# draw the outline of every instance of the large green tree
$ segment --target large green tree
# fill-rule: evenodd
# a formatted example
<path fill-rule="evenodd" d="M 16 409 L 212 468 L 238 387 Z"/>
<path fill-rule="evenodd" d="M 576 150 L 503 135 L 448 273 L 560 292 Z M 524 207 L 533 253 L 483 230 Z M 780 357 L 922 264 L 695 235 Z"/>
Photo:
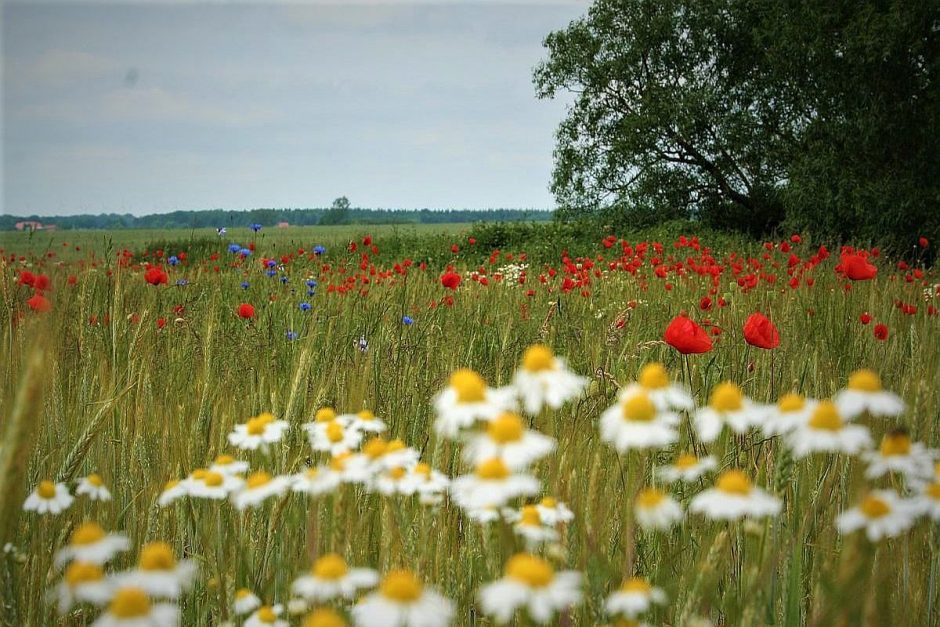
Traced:
<path fill-rule="evenodd" d="M 563 217 L 601 212 L 645 223 L 679 217 L 700 219 L 709 224 L 766 233 L 784 222 L 828 236 L 883 239 L 892 235 L 899 246 L 916 233 L 937 229 L 940 210 L 940 152 L 938 148 L 938 3 L 934 1 L 869 2 L 785 0 L 596 0 L 585 17 L 546 37 L 547 58 L 535 69 L 535 85 L 540 98 L 573 93 L 573 101 L 557 133 L 556 161 L 552 185 Z"/>

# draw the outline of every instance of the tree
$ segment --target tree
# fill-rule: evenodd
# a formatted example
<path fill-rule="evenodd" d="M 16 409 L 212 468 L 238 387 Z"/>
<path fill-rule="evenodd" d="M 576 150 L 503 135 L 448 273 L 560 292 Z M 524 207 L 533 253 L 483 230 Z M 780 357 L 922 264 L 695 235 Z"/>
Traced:
<path fill-rule="evenodd" d="M 912 1 L 807 3 L 799 0 L 596 0 L 585 17 L 546 37 L 547 58 L 533 72 L 538 96 L 547 99 L 569 91 L 576 97 L 558 131 L 552 187 L 562 218 L 604 212 L 644 223 L 680 217 L 698 219 L 710 225 L 765 233 L 785 222 L 842 237 L 873 236 L 909 229 L 907 237 L 935 213 L 938 200 L 937 107 L 937 4 Z"/>
<path fill-rule="evenodd" d="M 334 200 L 330 208 L 323 215 L 320 220 L 320 225 L 340 225 L 349 223 L 350 203 L 347 197 L 343 196 Z"/>

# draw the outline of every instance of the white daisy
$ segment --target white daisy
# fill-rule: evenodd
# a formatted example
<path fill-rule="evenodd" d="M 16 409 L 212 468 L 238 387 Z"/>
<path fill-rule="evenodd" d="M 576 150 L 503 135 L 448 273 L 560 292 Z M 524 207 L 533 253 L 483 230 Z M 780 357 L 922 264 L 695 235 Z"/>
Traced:
<path fill-rule="evenodd" d="M 634 503 L 634 511 L 637 522 L 643 529 L 667 530 L 683 519 L 683 511 L 680 505 L 674 498 L 655 488 L 648 488 L 639 492 Z"/>
<path fill-rule="evenodd" d="M 765 406 L 765 417 L 762 425 L 762 429 L 765 435 L 770 436 L 786 434 L 806 425 L 816 407 L 816 400 L 806 399 L 797 393 L 788 393 L 781 397 L 776 405 Z"/>
<path fill-rule="evenodd" d="M 246 473 L 249 468 L 249 463 L 245 461 L 236 460 L 232 455 L 223 454 L 216 457 L 209 469 L 210 471 L 228 475 L 240 475 Z"/>
<path fill-rule="evenodd" d="M 865 426 L 844 422 L 836 405 L 829 401 L 819 401 L 805 426 L 792 430 L 786 437 L 788 445 L 797 459 L 812 453 L 844 453 L 850 455 L 855 455 L 872 445 L 869 431 Z"/>
<path fill-rule="evenodd" d="M 669 483 L 680 481 L 690 483 L 696 481 L 706 473 L 717 468 L 717 460 L 712 456 L 697 458 L 694 454 L 684 453 L 677 456 L 672 465 L 661 466 L 656 469 L 656 473 L 659 478 Z"/>
<path fill-rule="evenodd" d="M 283 611 L 282 605 L 277 604 L 272 606 L 267 605 L 263 605 L 253 612 L 244 623 L 244 627 L 289 627 L 290 623 L 286 620 L 279 619 L 279 617 Z"/>
<path fill-rule="evenodd" d="M 458 477 L 451 483 L 451 491 L 454 501 L 463 508 L 469 510 L 478 509 L 490 506 L 500 507 L 512 498 L 535 494 L 539 489 L 539 482 L 534 476 L 523 474 L 513 474 L 501 458 L 492 458 L 477 465 L 475 473 Z"/>
<path fill-rule="evenodd" d="M 495 506 L 484 506 L 484 507 L 469 509 L 471 508 L 464 508 L 465 515 L 472 521 L 482 525 L 486 525 L 502 518 L 500 512 Z"/>
<path fill-rule="evenodd" d="M 230 444 L 244 450 L 255 450 L 260 449 L 265 452 L 271 444 L 280 441 L 288 427 L 287 421 L 274 419 L 274 416 L 269 413 L 263 413 L 242 424 L 235 425 L 233 432 L 228 435 L 228 440 Z"/>
<path fill-rule="evenodd" d="M 520 470 L 526 468 L 535 461 L 551 453 L 555 447 L 554 439 L 532 430 L 526 429 L 522 419 L 518 414 L 507 412 L 490 421 L 483 432 L 469 436 L 463 456 L 466 462 L 474 465 L 491 458 L 498 457 L 504 460 L 511 470 Z"/>
<path fill-rule="evenodd" d="M 139 588 L 129 587 L 122 587 L 115 591 L 105 612 L 93 623 L 91 627 L 171 627 L 179 624 L 179 610 L 175 605 L 167 603 L 153 603 L 145 591 Z"/>
<path fill-rule="evenodd" d="M 349 420 L 349 426 L 354 429 L 364 432 L 376 433 L 380 433 L 385 431 L 387 427 L 383 421 L 377 418 L 373 412 L 367 409 L 364 409 L 355 414 L 345 414 L 339 418 Z"/>
<path fill-rule="evenodd" d="M 352 608 L 351 612 L 355 623 L 359 627 L 443 627 L 450 623 L 454 613 L 454 604 L 431 588 L 426 588 L 410 571 L 396 570 L 388 573 L 382 580 L 379 591 L 369 594 Z"/>
<path fill-rule="evenodd" d="M 170 480 L 165 485 L 157 501 L 159 506 L 165 507 L 177 500 L 179 498 L 187 494 L 187 485 L 185 482 L 178 480 Z"/>
<path fill-rule="evenodd" d="M 417 463 L 420 455 L 416 450 L 407 446 L 400 438 L 389 441 L 379 437 L 375 437 L 366 442 L 362 448 L 362 453 L 367 459 L 370 471 L 374 473 L 397 467 L 408 468 Z"/>
<path fill-rule="evenodd" d="M 68 508 L 74 500 L 67 487 L 64 483 L 56 483 L 43 479 L 25 501 L 23 507 L 24 511 L 34 511 L 39 514 L 58 514 Z"/>
<path fill-rule="evenodd" d="M 258 471 L 249 476 L 241 489 L 233 494 L 232 501 L 238 510 L 243 510 L 249 507 L 256 507 L 270 497 L 283 495 L 290 486 L 290 478 L 286 476 L 272 476 L 264 471 Z"/>
<path fill-rule="evenodd" d="M 733 520 L 745 517 L 759 518 L 776 515 L 780 512 L 782 505 L 779 499 L 753 486 L 745 474 L 738 470 L 730 470 L 722 473 L 717 479 L 715 488 L 708 489 L 695 496 L 689 504 L 689 511 L 700 513 L 713 520 Z"/>
<path fill-rule="evenodd" d="M 214 500 L 223 500 L 233 493 L 241 489 L 245 480 L 238 476 L 209 471 L 202 469 L 196 469 L 184 482 L 187 494 L 195 498 L 202 498 Z"/>
<path fill-rule="evenodd" d="M 922 485 L 918 490 L 918 507 L 923 513 L 935 522 L 940 521 L 940 482 L 935 482 Z"/>
<path fill-rule="evenodd" d="M 315 451 L 326 451 L 336 455 L 353 450 L 359 446 L 362 440 L 362 432 L 351 427 L 347 427 L 337 419 L 326 422 L 314 422 L 303 425 L 308 435 L 311 448 Z"/>
<path fill-rule="evenodd" d="M 892 473 L 900 474 L 912 483 L 916 483 L 928 480 L 933 477 L 936 451 L 926 448 L 924 444 L 912 442 L 906 431 L 901 429 L 889 432 L 884 436 L 878 451 L 871 451 L 863 454 L 863 458 L 868 464 L 865 474 L 866 478 L 873 479 Z"/>
<path fill-rule="evenodd" d="M 102 501 L 111 501 L 111 493 L 104 484 L 102 477 L 99 474 L 93 473 L 86 477 L 82 478 L 79 483 L 76 490 L 76 495 L 87 495 L 91 500 Z"/>
<path fill-rule="evenodd" d="M 876 542 L 883 538 L 897 537 L 913 525 L 918 514 L 918 505 L 916 501 L 903 499 L 893 490 L 874 490 L 864 497 L 859 505 L 840 514 L 835 521 L 839 532 L 845 534 L 864 528 L 869 541 Z"/>
<path fill-rule="evenodd" d="M 644 390 L 638 390 L 630 395 L 624 396 L 614 405 L 603 412 L 600 418 L 600 431 L 602 439 L 608 442 L 621 453 L 634 449 L 662 448 L 676 442 L 679 436 L 675 426 L 679 423 L 679 416 L 669 411 L 661 411 Z"/>
<path fill-rule="evenodd" d="M 342 483 L 341 473 L 333 471 L 329 466 L 322 466 L 307 469 L 293 476 L 291 488 L 294 492 L 299 492 L 314 496 L 331 493 Z"/>
<path fill-rule="evenodd" d="M 359 590 L 374 587 L 378 582 L 378 575 L 374 570 L 366 568 L 349 568 L 345 561 L 340 555 L 332 553 L 323 556 L 316 560 L 309 574 L 300 577 L 294 581 L 291 587 L 292 594 L 302 597 L 308 601 L 317 602 L 328 601 L 338 597 L 353 599 Z"/>
<path fill-rule="evenodd" d="M 437 433 L 447 438 L 453 439 L 457 437 L 460 430 L 471 426 L 478 420 L 492 420 L 504 412 L 513 410 L 515 405 L 514 390 L 510 388 L 495 389 L 488 387 L 482 377 L 475 371 L 468 369 L 461 369 L 452 374 L 448 386 L 434 398 L 434 405 L 437 416 L 434 426 Z"/>
<path fill-rule="evenodd" d="M 559 537 L 558 532 L 543 521 L 537 507 L 533 505 L 527 505 L 518 510 L 509 510 L 504 513 L 504 518 L 514 523 L 513 528 L 514 532 L 523 538 L 528 550 L 533 550 L 544 543 L 557 541 Z"/>
<path fill-rule="evenodd" d="M 574 514 L 565 503 L 559 501 L 552 497 L 544 497 L 536 506 L 543 522 L 547 525 L 553 526 L 557 524 L 569 522 L 574 519 Z"/>
<path fill-rule="evenodd" d="M 126 536 L 119 534 L 107 534 L 99 524 L 92 522 L 86 522 L 75 529 L 71 535 L 69 543 L 57 552 L 55 558 L 56 567 L 60 567 L 73 560 L 95 564 L 104 564 L 111 560 L 115 555 L 130 548 L 130 541 Z"/>
<path fill-rule="evenodd" d="M 370 484 L 370 489 L 374 490 L 385 496 L 391 496 L 396 494 L 407 495 L 414 494 L 414 484 L 408 480 L 408 471 L 402 467 L 394 467 L 383 471 L 374 476 Z"/>
<path fill-rule="evenodd" d="M 904 411 L 905 405 L 902 399 L 897 395 L 883 389 L 880 377 L 874 371 L 866 369 L 854 371 L 850 376 L 846 388 L 835 395 L 834 400 L 845 417 L 851 419 L 865 412 L 877 417 L 898 416 Z"/>
<path fill-rule="evenodd" d="M 61 581 L 51 593 L 50 597 L 56 600 L 60 614 L 65 614 L 77 603 L 88 603 L 99 606 L 106 604 L 112 595 L 112 586 L 105 576 L 101 565 L 85 562 L 73 561 L 66 568 Z"/>
<path fill-rule="evenodd" d="M 514 374 L 513 385 L 521 400 L 524 410 L 531 415 L 536 415 L 542 411 L 543 405 L 554 409 L 559 409 L 564 403 L 581 395 L 587 383 L 587 379 L 574 373 L 567 368 L 563 359 L 555 356 L 549 347 L 537 344 L 528 348 L 525 352 L 520 366 Z"/>
<path fill-rule="evenodd" d="M 746 433 L 751 427 L 760 423 L 765 410 L 746 398 L 739 386 L 731 382 L 723 382 L 714 387 L 710 395 L 708 406 L 697 410 L 694 417 L 696 431 L 704 442 L 711 443 L 718 437 L 726 424 L 736 433 L 741 434 Z"/>
<path fill-rule="evenodd" d="M 497 623 L 508 623 L 519 609 L 524 610 L 533 621 L 539 624 L 548 624 L 556 613 L 580 602 L 581 598 L 581 574 L 575 571 L 564 571 L 556 573 L 549 563 L 537 556 L 525 553 L 519 553 L 510 558 L 506 565 L 504 577 L 494 582 L 484 585 L 480 590 L 479 595 L 483 613 L 494 618 Z"/>
<path fill-rule="evenodd" d="M 118 574 L 115 578 L 119 585 L 140 588 L 153 598 L 177 599 L 191 586 L 197 570 L 196 564 L 190 560 L 177 560 L 172 548 L 166 542 L 149 542 L 141 548 L 137 568 Z"/>
<path fill-rule="evenodd" d="M 620 392 L 621 398 L 630 396 L 641 390 L 645 392 L 661 411 L 679 411 L 683 410 L 690 411 L 695 407 L 694 401 L 686 389 L 682 386 L 672 382 L 666 369 L 661 363 L 652 362 L 643 366 L 635 383 L 631 383 Z"/>
<path fill-rule="evenodd" d="M 237 615 L 244 615 L 252 611 L 261 606 L 260 598 L 247 588 L 241 588 L 236 591 L 233 606 L 234 613 Z"/>
<path fill-rule="evenodd" d="M 619 589 L 609 595 L 605 605 L 607 614 L 613 616 L 620 616 L 633 619 L 649 610 L 653 604 L 664 605 L 667 601 L 666 593 L 660 588 L 653 586 L 645 578 L 634 577 L 625 581 Z"/>
<path fill-rule="evenodd" d="M 450 479 L 442 473 L 433 469 L 427 463 L 419 462 L 409 469 L 404 480 L 410 493 L 418 493 L 420 503 L 433 505 L 440 502 L 450 483 Z"/>

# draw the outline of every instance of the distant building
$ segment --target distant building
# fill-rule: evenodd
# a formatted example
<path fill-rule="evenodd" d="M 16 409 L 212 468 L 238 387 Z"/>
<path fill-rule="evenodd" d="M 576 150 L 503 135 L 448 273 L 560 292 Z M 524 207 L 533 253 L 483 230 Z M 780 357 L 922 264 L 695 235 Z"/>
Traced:
<path fill-rule="evenodd" d="M 18 231 L 27 231 L 50 230 L 55 230 L 57 225 L 51 224 L 46 224 L 36 221 L 23 221 L 15 223 L 15 229 Z"/>
<path fill-rule="evenodd" d="M 277 228 L 287 228 L 290 226 L 288 221 L 283 221 L 282 222 L 278 222 L 276 225 Z"/>

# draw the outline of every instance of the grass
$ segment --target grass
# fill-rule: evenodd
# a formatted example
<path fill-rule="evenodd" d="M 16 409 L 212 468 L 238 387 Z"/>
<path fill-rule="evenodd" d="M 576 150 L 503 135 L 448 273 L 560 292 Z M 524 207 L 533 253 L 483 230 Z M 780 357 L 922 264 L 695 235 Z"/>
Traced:
<path fill-rule="evenodd" d="M 717 523 L 692 514 L 670 532 L 635 531 L 629 505 L 636 489 L 649 483 L 652 466 L 670 460 L 676 451 L 621 455 L 600 439 L 596 419 L 645 363 L 659 360 L 704 403 L 717 382 L 733 380 L 754 400 L 770 403 L 789 390 L 824 399 L 844 386 L 850 371 L 871 366 L 909 405 L 900 421 L 915 440 L 940 445 L 940 333 L 936 318 L 925 314 L 924 285 L 907 282 L 884 261 L 878 278 L 844 291 L 828 260 L 816 268 L 814 286 L 788 289 L 784 266 L 765 270 L 784 278 L 744 293 L 726 273 L 718 286 L 729 305 L 706 313 L 697 308 L 710 283 L 695 275 L 669 276 L 670 290 L 645 267 L 636 275 L 617 271 L 591 280 L 588 297 L 560 291 L 561 275 L 541 285 L 531 267 L 525 287 L 492 281 L 488 287 L 465 278 L 448 307 L 439 278 L 443 263 L 382 279 L 376 277 L 345 294 L 327 293 L 341 268 L 358 277 L 360 256 L 343 251 L 343 244 L 366 229 L 297 228 L 259 236 L 256 255 L 279 255 L 323 241 L 331 273 L 303 257 L 287 265 L 288 284 L 265 276 L 256 261 L 232 269 L 225 251 L 219 273 L 195 258 L 171 271 L 170 286 L 147 286 L 138 267 L 118 268 L 113 253 L 170 237 L 164 233 L 73 233 L 37 234 L 25 244 L 4 233 L 0 244 L 8 252 L 38 255 L 70 243 L 61 265 L 30 255 L 31 268 L 51 274 L 53 311 L 38 316 L 23 306 L 31 291 L 16 283 L 20 262 L 0 264 L 0 412 L 3 434 L 0 469 L 5 455 L 28 459 L 24 476 L 0 484 L 0 521 L 13 548 L 0 558 L 4 625 L 90 624 L 97 612 L 83 607 L 61 620 L 43 596 L 59 577 L 51 559 L 77 523 L 90 518 L 138 543 L 162 538 L 200 565 L 198 583 L 182 601 L 183 625 L 207 625 L 230 619 L 234 590 L 248 586 L 266 600 L 287 603 L 290 583 L 320 554 L 336 550 L 357 566 L 410 568 L 456 603 L 455 625 L 493 624 L 479 612 L 478 587 L 501 576 L 503 564 L 522 545 L 499 525 L 475 526 L 449 500 L 435 510 L 407 498 L 385 498 L 353 486 L 314 501 L 294 494 L 242 514 L 224 503 L 184 499 L 164 509 L 155 502 L 165 483 L 234 450 L 225 440 L 234 425 L 267 410 L 293 427 L 269 458 L 255 452 L 242 458 L 273 473 L 296 472 L 316 460 L 300 427 L 323 405 L 351 411 L 369 407 L 428 462 L 451 477 L 468 471 L 457 446 L 434 435 L 432 399 L 458 367 L 474 367 L 494 386 L 508 384 L 526 346 L 544 341 L 591 381 L 583 398 L 533 418 L 532 426 L 558 439 L 558 451 L 533 467 L 546 493 L 566 502 L 577 515 L 548 554 L 554 566 L 584 572 L 584 602 L 569 613 L 570 624 L 590 625 L 604 622 L 603 599 L 633 570 L 665 589 L 670 602 L 647 617 L 652 624 L 683 625 L 702 615 L 721 625 L 923 625 L 940 623 L 938 528 L 926 520 L 896 539 L 871 544 L 861 534 L 839 535 L 833 521 L 865 492 L 860 460 L 831 455 L 794 460 L 779 440 L 756 434 L 722 439 L 709 448 L 723 467 L 739 467 L 784 501 L 783 513 L 769 522 Z M 20 512 L 24 497 L 43 477 L 69 482 L 100 472 L 114 495 L 108 504 L 79 499 L 59 517 Z M 680 310 L 711 321 L 723 331 L 713 352 L 683 358 L 662 341 L 663 329 Z M 746 346 L 739 333 L 746 316 L 759 309 L 780 328 L 781 346 L 772 352 Z M 411 233 L 430 254 L 446 256 L 463 226 Z M 468 247 L 453 259 L 460 271 L 487 265 L 488 251 Z M 857 319 L 864 310 L 889 326 L 892 335 L 882 343 Z M 248 323 L 234 313 L 242 301 L 256 305 L 257 317 Z M 371 260 L 381 272 L 403 258 L 382 252 Z M 381 248 L 401 231 L 368 228 Z M 321 280 L 316 295 L 307 299 L 301 281 L 311 275 Z M 684 504 L 709 482 L 672 492 Z M 876 441 L 895 423 L 869 420 Z M 919 305 L 917 315 L 903 315 L 896 300 Z M 117 568 L 133 565 L 134 551 L 115 562 Z M 679 449 L 694 445 L 685 426 Z M 93 249 L 100 265 L 81 264 Z M 248 242 L 249 234 L 231 231 L 230 239 Z M 614 256 L 599 246 L 582 254 Z M 301 299 L 313 303 L 310 313 L 298 309 Z M 190 281 L 185 287 L 172 286 L 177 275 Z M 816 251 L 796 248 L 804 259 Z"/>

